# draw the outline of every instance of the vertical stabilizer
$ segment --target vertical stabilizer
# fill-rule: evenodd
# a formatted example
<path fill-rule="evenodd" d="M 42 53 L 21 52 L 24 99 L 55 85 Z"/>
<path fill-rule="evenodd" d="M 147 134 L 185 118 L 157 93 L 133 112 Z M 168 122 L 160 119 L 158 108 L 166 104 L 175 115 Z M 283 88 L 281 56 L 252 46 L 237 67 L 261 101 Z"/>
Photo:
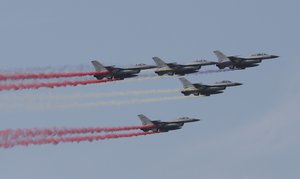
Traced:
<path fill-rule="evenodd" d="M 94 60 L 90 62 L 93 64 L 93 65 L 96 71 L 100 72 L 103 71 L 107 71 L 107 69 L 98 61 Z"/>
<path fill-rule="evenodd" d="M 159 68 L 160 68 L 168 66 L 167 63 L 166 63 L 161 59 L 158 57 L 154 57 L 152 58 L 158 67 Z"/>
<path fill-rule="evenodd" d="M 230 59 L 224 54 L 220 51 L 216 50 L 215 52 L 214 50 L 214 53 L 217 57 L 219 62 L 230 61 Z"/>
<path fill-rule="evenodd" d="M 153 125 L 152 121 L 147 117 L 145 115 L 141 114 L 138 115 L 138 116 L 140 119 L 142 123 L 142 125 Z"/>
<path fill-rule="evenodd" d="M 182 84 L 185 89 L 188 88 L 194 88 L 194 86 L 190 81 L 189 82 L 186 78 L 182 77 L 178 79 L 180 80 Z"/>

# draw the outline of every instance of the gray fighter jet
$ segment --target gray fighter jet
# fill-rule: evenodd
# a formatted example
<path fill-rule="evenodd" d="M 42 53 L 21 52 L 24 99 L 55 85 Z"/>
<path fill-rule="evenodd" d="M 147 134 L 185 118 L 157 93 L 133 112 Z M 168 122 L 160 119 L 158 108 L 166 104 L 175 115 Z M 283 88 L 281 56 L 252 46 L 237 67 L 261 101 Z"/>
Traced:
<path fill-rule="evenodd" d="M 157 68 L 155 71 L 155 73 L 159 75 L 159 76 L 167 74 L 168 75 L 175 75 L 173 74 L 180 75 L 184 75 L 186 74 L 198 72 L 201 67 L 204 66 L 218 64 L 215 62 L 203 60 L 194 61 L 194 62 L 186 64 L 168 63 L 164 62 L 163 60 L 158 57 L 154 57 L 151 59 L 153 59 L 157 66 Z"/>
<path fill-rule="evenodd" d="M 243 69 L 251 67 L 254 67 L 260 65 L 257 63 L 261 63 L 262 61 L 262 60 L 278 58 L 279 56 L 274 55 L 270 55 L 263 53 L 252 54 L 250 57 L 231 56 L 228 56 L 224 55 L 221 51 L 215 50 L 214 53 L 217 57 L 218 59 L 218 63 L 215 65 L 220 69 L 225 69 L 223 68 L 228 67 L 231 69 Z"/>
<path fill-rule="evenodd" d="M 167 132 L 171 130 L 176 130 L 181 129 L 184 124 L 187 123 L 200 121 L 200 119 L 195 119 L 187 117 L 182 117 L 177 119 L 173 121 L 168 122 L 164 122 L 157 120 L 152 121 L 144 115 L 142 114 L 138 115 L 143 125 L 148 125 L 151 127 L 144 128 L 140 128 L 145 132 L 151 131 L 156 132 Z"/>
<path fill-rule="evenodd" d="M 214 83 L 216 84 L 210 85 L 206 85 L 199 83 L 193 84 L 185 78 L 182 77 L 178 79 L 181 81 L 181 82 L 184 88 L 184 89 L 180 92 L 186 96 L 193 94 L 196 96 L 202 95 L 207 96 L 209 96 L 213 94 L 218 94 L 223 93 L 223 90 L 225 90 L 227 86 L 228 87 L 235 86 L 239 86 L 243 84 L 241 83 L 234 82 L 228 81 L 223 81 Z"/>
<path fill-rule="evenodd" d="M 116 79 L 121 80 L 125 78 L 129 78 L 138 76 L 138 72 L 139 74 L 141 70 L 152 69 L 150 68 L 154 68 L 157 66 L 143 64 L 139 64 L 128 67 L 123 68 L 112 66 L 106 66 L 102 65 L 99 61 L 93 60 L 95 61 L 91 61 L 94 67 L 97 72 L 105 72 L 109 71 L 109 73 L 102 74 L 98 74 L 94 75 L 94 77 L 100 80 L 104 78 L 111 79 Z"/>

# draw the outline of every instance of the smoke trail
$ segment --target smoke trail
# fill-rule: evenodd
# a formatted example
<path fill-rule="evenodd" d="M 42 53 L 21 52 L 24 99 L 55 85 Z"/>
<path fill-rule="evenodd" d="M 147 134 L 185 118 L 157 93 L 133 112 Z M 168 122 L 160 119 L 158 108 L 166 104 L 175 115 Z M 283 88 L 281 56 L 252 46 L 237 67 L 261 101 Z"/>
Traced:
<path fill-rule="evenodd" d="M 38 102 L 39 110 L 43 106 L 51 105 L 56 106 L 57 102 L 59 105 L 69 103 L 73 100 L 97 100 L 104 99 L 109 97 L 128 96 L 150 95 L 154 94 L 158 95 L 162 94 L 166 94 L 177 93 L 181 91 L 181 89 L 151 89 L 150 90 L 146 90 L 124 91 L 103 92 L 83 93 L 70 93 L 64 94 L 58 93 L 38 94 L 40 95 L 34 94 L 27 94 L 17 95 L 12 93 L 11 95 L 0 96 L 0 101 L 3 101 L 0 104 L 0 111 L 6 110 L 11 111 L 9 110 L 21 109 L 30 110 L 35 109 L 31 106 L 36 106 Z M 26 105 L 24 108 L 24 101 L 26 101 Z M 32 107 L 31 109 L 28 108 Z"/>
<path fill-rule="evenodd" d="M 25 139 L 13 141 L 8 141 L 4 143 L 0 143 L 0 147 L 3 148 L 11 148 L 17 146 L 39 145 L 47 144 L 51 144 L 68 143 L 77 142 L 77 143 L 85 141 L 91 141 L 89 142 L 95 141 L 109 139 L 123 138 L 139 136 L 143 136 L 152 134 L 156 134 L 158 132 L 137 132 L 136 133 L 132 133 L 112 134 L 101 135 L 87 136 L 82 136 L 68 137 L 52 138 L 32 139 Z"/>
<path fill-rule="evenodd" d="M 95 72 L 73 72 L 55 73 L 27 73 L 9 74 L 0 74 L 0 80 L 17 80 L 34 79 L 42 79 L 59 78 L 76 77 L 87 76 L 104 74 L 108 74 L 110 73 L 109 71 L 97 72 L 93 71 Z"/>
<path fill-rule="evenodd" d="M 163 94 L 176 93 L 181 91 L 181 89 L 152 89 L 148 90 L 140 90 L 122 91 L 104 92 L 84 93 L 80 93 L 60 94 L 52 94 L 44 95 L 41 97 L 42 99 L 53 100 L 76 100 L 90 98 L 101 98 L 108 97 L 127 96 L 137 96 L 142 95 L 159 94 Z M 28 100 L 32 99 L 37 96 L 35 95 L 30 95 L 26 96 L 22 96 L 24 97 L 19 100 Z"/>
<path fill-rule="evenodd" d="M 20 69 L 15 71 L 19 71 L 17 72 L 9 72 L 15 74 L 2 74 L 5 73 L 9 73 L 4 71 L 5 72 L 0 73 L 0 81 L 7 80 L 15 80 L 36 79 L 41 79 L 58 78 L 75 77 L 88 76 L 100 74 L 107 74 L 112 73 L 108 71 L 100 72 L 91 71 L 93 72 L 54 72 L 53 73 L 54 69 L 50 67 L 46 67 L 45 70 L 43 67 L 43 70 L 39 69 L 38 71 L 49 71 L 53 71 L 48 73 L 42 72 L 35 72 L 37 73 L 26 72 L 26 70 L 22 70 Z M 187 74 L 188 75 L 195 74 L 193 75 L 202 74 L 217 73 L 238 70 L 240 69 L 215 69 L 213 70 L 208 70 L 200 71 L 195 73 Z M 142 80 L 143 78 L 148 79 L 152 79 L 153 77 L 160 78 L 173 77 L 167 75 L 161 76 L 157 76 L 157 75 L 153 73 L 148 73 L 150 74 L 139 74 L 139 76 L 131 79 L 137 80 L 138 79 Z M 71 67 L 66 66 L 61 68 L 60 67 L 60 71 L 66 71 L 66 69 Z M 152 71 L 154 70 L 149 70 Z"/>
<path fill-rule="evenodd" d="M 113 127 L 107 127 L 103 128 L 99 127 L 81 128 L 56 128 L 36 129 L 11 129 L 1 130 L 0 133 L 0 140 L 6 141 L 12 139 L 16 140 L 22 137 L 24 138 L 33 137 L 47 137 L 60 136 L 78 134 L 96 133 L 107 132 L 127 131 L 132 130 L 145 129 L 153 127 L 152 125 L 143 125 L 141 126 L 133 126 Z"/>
<path fill-rule="evenodd" d="M 103 79 L 105 80 L 91 80 L 73 81 L 56 82 L 40 83 L 21 84 L 0 84 L 0 91 L 5 90 L 18 90 L 31 89 L 48 88 L 61 87 L 72 86 L 83 85 L 101 83 L 114 81 L 116 80 L 107 79 Z"/>
<path fill-rule="evenodd" d="M 169 101 L 183 100 L 194 99 L 202 97 L 203 96 L 167 96 L 169 97 L 143 98 L 136 98 L 124 100 L 97 101 L 95 102 L 81 102 L 79 103 L 75 101 L 61 102 L 62 101 L 57 102 L 55 101 L 51 103 L 45 103 L 44 101 L 40 102 L 33 102 L 27 101 L 26 105 L 21 105 L 17 103 L 16 103 L 5 105 L 0 106 L 0 111 L 14 111 L 18 110 L 25 111 L 41 111 L 58 110 L 75 109 L 94 108 L 101 107 L 120 106 L 127 105 L 144 104 L 160 102 Z"/>
<path fill-rule="evenodd" d="M 52 73 L 71 72 L 80 72 L 89 71 L 93 71 L 94 68 L 90 65 L 84 64 L 81 64 L 77 65 L 67 65 L 53 66 L 35 67 L 19 68 L 1 69 L 0 68 L 0 73 L 10 74 L 27 73 Z"/>
<path fill-rule="evenodd" d="M 107 71 L 104 71 L 106 72 L 77 72 L 55 73 L 40 73 L 36 74 L 32 73 L 28 73 L 8 75 L 0 74 L 0 81 L 9 80 L 31 79 L 45 79 L 56 78 L 75 77 L 79 77 L 92 75 L 103 74 L 107 74 L 111 72 Z M 143 81 L 144 80 L 150 80 L 164 78 L 170 78 L 177 77 L 177 75 L 171 76 L 168 75 L 158 76 L 155 74 L 148 73 L 150 74 L 139 74 L 139 76 L 132 78 L 128 78 L 124 80 L 116 80 L 116 79 L 113 81 L 123 82 L 127 82 L 139 80 Z M 0 85 L 0 90 L 9 90 L 13 89 L 17 90 L 22 89 L 29 89 L 40 88 L 38 87 L 37 87 L 33 84 L 5 84 Z M 200 71 L 195 73 L 189 74 L 185 74 L 188 75 L 193 75 L 206 74 L 224 72 L 239 70 L 240 69 L 218 69 L 214 70 L 210 70 Z M 53 87 L 57 87 L 54 85 L 42 85 L 45 83 L 41 83 L 36 86 L 49 87 L 47 86 Z M 56 86 L 65 86 L 60 84 Z M 75 86 L 77 85 L 72 85 Z"/>
<path fill-rule="evenodd" d="M 46 106 L 40 105 L 29 105 L 27 106 L 29 110 L 45 110 L 64 109 L 75 109 L 90 108 L 101 107 L 116 106 L 127 105 L 142 104 L 159 102 L 168 101 L 182 100 L 194 98 L 199 98 L 199 96 L 169 96 L 171 97 L 167 97 L 147 98 L 140 98 L 124 100 L 114 100 L 108 101 L 84 103 L 84 102 L 79 103 L 65 104 L 55 104 Z M 25 106 L 23 109 L 26 108 Z"/>

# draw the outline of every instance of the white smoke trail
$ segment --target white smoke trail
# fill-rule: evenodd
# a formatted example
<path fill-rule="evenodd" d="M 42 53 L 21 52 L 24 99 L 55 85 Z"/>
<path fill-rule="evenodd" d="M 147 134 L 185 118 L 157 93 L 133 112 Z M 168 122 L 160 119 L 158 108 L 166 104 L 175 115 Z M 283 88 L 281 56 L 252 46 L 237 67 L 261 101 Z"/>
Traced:
<path fill-rule="evenodd" d="M 90 93 L 83 94 L 79 93 L 73 93 L 65 95 L 53 96 L 49 96 L 49 99 L 53 99 L 68 100 L 68 99 L 73 100 L 77 99 L 96 98 L 117 97 L 120 96 L 137 96 L 142 95 L 159 94 L 163 94 L 176 93 L 181 91 L 181 89 L 151 89 L 149 90 L 139 90 L 123 91 L 105 92 L 107 93 L 102 92 Z"/>
<path fill-rule="evenodd" d="M 153 103 L 167 101 L 184 100 L 186 99 L 199 98 L 199 96 L 171 96 L 169 97 L 143 98 L 139 98 L 123 100 L 114 100 L 106 101 L 86 102 L 75 102 L 63 104 L 53 103 L 55 104 L 46 104 L 48 105 L 42 104 L 35 104 L 24 106 L 23 105 L 23 110 L 30 110 L 36 111 L 34 110 L 45 111 L 52 110 L 77 109 L 88 108 L 105 107 L 114 106 L 131 105 L 140 104 Z"/>
<path fill-rule="evenodd" d="M 137 96 L 144 95 L 161 94 L 165 94 L 176 93 L 181 91 L 181 89 L 151 89 L 147 90 L 139 90 L 121 91 L 103 92 L 83 93 L 76 93 L 60 94 L 56 93 L 40 94 L 39 95 L 35 94 L 15 95 L 9 96 L 11 95 L 0 96 L 0 101 L 7 101 L 20 102 L 25 101 L 29 102 L 44 101 L 53 101 L 58 100 L 62 102 L 69 100 L 73 100 L 102 98 L 112 97 L 125 96 Z"/>
<path fill-rule="evenodd" d="M 140 74 L 139 76 L 131 78 L 128 78 L 123 80 L 117 81 L 112 82 L 115 83 L 120 83 L 133 82 L 137 81 L 152 80 L 160 79 L 165 78 L 170 78 L 179 77 L 177 76 L 167 76 L 169 75 L 157 76 L 159 75 L 148 73 L 150 74 Z"/>

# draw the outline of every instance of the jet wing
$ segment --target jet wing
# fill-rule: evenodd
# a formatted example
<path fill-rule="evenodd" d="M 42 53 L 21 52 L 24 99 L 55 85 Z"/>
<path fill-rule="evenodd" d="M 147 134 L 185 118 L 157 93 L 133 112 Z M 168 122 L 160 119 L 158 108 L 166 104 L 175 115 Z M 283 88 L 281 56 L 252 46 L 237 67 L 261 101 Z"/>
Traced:
<path fill-rule="evenodd" d="M 179 64 L 175 63 L 168 63 L 167 66 L 174 69 L 182 68 L 184 65 Z"/>
<path fill-rule="evenodd" d="M 199 89 L 200 88 L 207 88 L 212 86 L 210 85 L 204 85 L 200 83 L 195 83 L 197 84 L 193 84 L 193 86 Z"/>
<path fill-rule="evenodd" d="M 208 85 L 208 87 L 226 87 L 228 85 L 224 84 L 216 84 L 212 85 Z"/>
<path fill-rule="evenodd" d="M 154 125 L 154 126 L 158 127 L 162 127 L 167 125 L 171 123 L 169 122 L 164 122 L 157 120 L 159 121 L 151 121 Z"/>
<path fill-rule="evenodd" d="M 120 68 L 113 66 L 105 66 L 105 67 L 108 71 L 115 72 L 122 70 L 122 68 Z"/>
<path fill-rule="evenodd" d="M 150 121 L 155 125 L 166 123 L 167 122 L 163 122 L 159 120 L 154 120 L 156 121 Z"/>
<path fill-rule="evenodd" d="M 241 61 L 246 60 L 245 58 L 234 56 L 229 56 L 228 58 L 231 62 L 236 63 L 240 63 Z"/>
<path fill-rule="evenodd" d="M 186 121 L 170 121 L 172 122 L 167 122 L 167 124 L 181 124 L 185 122 Z"/>

